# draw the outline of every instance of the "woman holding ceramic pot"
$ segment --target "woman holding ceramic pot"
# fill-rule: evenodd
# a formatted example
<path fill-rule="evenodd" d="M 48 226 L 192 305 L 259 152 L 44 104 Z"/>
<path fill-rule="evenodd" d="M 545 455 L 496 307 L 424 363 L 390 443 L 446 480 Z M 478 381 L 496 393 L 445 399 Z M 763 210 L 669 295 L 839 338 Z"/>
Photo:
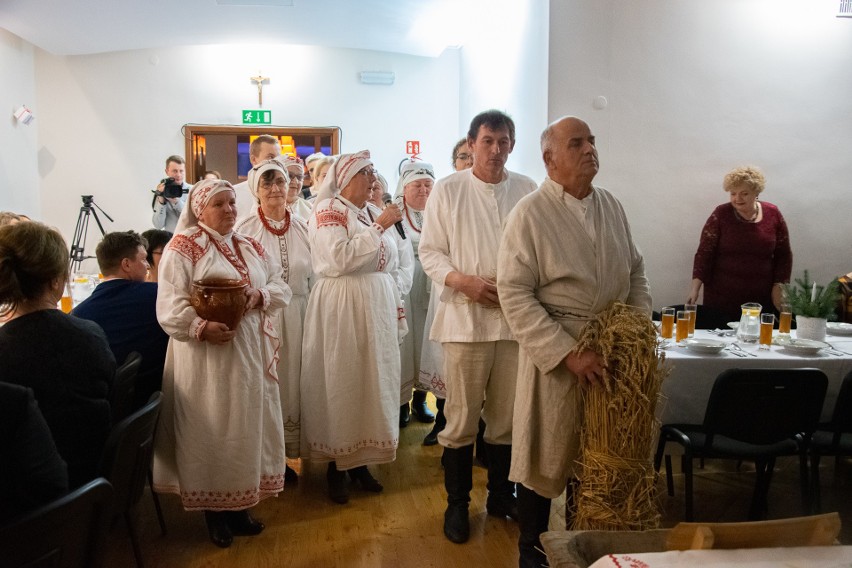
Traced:
<path fill-rule="evenodd" d="M 155 444 L 154 490 L 179 494 L 185 509 L 204 511 L 211 541 L 222 548 L 230 546 L 234 535 L 258 535 L 265 526 L 251 517 L 248 510 L 264 498 L 278 494 L 284 486 L 284 436 L 276 366 L 280 341 L 275 323 L 276 312 L 287 304 L 292 293 L 281 277 L 281 267 L 272 262 L 258 242 L 233 231 L 237 214 L 233 187 L 225 180 L 202 180 L 191 189 L 173 238 L 168 244 L 160 262 L 157 310 L 159 323 L 170 336 L 163 379 L 164 400 Z M 191 301 L 194 282 L 213 279 L 228 280 L 243 287 L 229 301 L 246 304 L 241 322 L 229 324 L 201 317 Z M 225 314 L 208 315 L 221 320 Z"/>

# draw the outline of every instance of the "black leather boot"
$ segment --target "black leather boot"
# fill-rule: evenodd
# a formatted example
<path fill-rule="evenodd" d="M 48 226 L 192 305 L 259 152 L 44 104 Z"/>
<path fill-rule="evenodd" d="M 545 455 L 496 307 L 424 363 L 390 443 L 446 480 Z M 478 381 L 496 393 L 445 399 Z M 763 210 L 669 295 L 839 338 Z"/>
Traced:
<path fill-rule="evenodd" d="M 486 469 L 489 467 L 488 454 L 485 441 L 484 440 L 484 435 L 486 427 L 485 421 L 480 417 L 478 425 L 478 431 L 475 446 L 475 455 L 474 464 L 478 466 Z"/>
<path fill-rule="evenodd" d="M 460 448 L 445 448 L 443 458 L 445 481 L 445 485 L 448 495 L 448 505 L 445 512 L 444 527 L 444 534 L 451 541 L 455 543 L 465 543 L 469 538 L 470 532 L 468 510 L 472 485 L 472 469 L 473 445 Z"/>
<path fill-rule="evenodd" d="M 405 428 L 409 424 L 410 420 L 410 407 L 408 402 L 400 407 L 399 424 L 399 429 Z"/>
<path fill-rule="evenodd" d="M 518 509 L 515 494 L 515 484 L 508 479 L 511 460 L 511 445 L 500 445 L 485 443 L 488 459 L 488 495 L 486 508 L 489 515 L 501 517 L 509 517 L 518 520 Z"/>
<path fill-rule="evenodd" d="M 327 477 L 329 497 L 335 502 L 339 504 L 344 504 L 348 503 L 348 490 L 346 476 L 346 472 L 337 470 L 335 461 L 329 462 L 327 473 Z"/>
<path fill-rule="evenodd" d="M 436 399 L 436 404 L 438 411 L 435 417 L 435 421 L 432 429 L 423 440 L 423 446 L 429 446 L 436 445 L 438 442 L 437 438 L 439 433 L 446 427 L 446 417 L 444 413 L 445 399 Z"/>
<path fill-rule="evenodd" d="M 226 513 L 223 511 L 205 511 L 204 513 L 210 539 L 212 543 L 219 547 L 224 548 L 230 547 L 233 541 L 233 536 L 226 520 Z"/>
<path fill-rule="evenodd" d="M 541 496 L 519 483 L 517 489 L 518 518 L 520 533 L 518 544 L 519 548 L 519 568 L 540 568 L 547 565 L 547 558 L 543 551 L 539 536 L 548 529 L 551 501 Z"/>
<path fill-rule="evenodd" d="M 415 390 L 411 404 L 411 411 L 419 422 L 424 423 L 431 423 L 435 421 L 435 417 L 429 409 L 426 403 L 426 392 L 421 390 Z"/>
<path fill-rule="evenodd" d="M 383 487 L 380 482 L 374 478 L 366 466 L 360 466 L 349 470 L 347 470 L 352 480 L 358 482 L 364 490 L 372 492 L 379 493 L 383 491 Z"/>
<path fill-rule="evenodd" d="M 250 514 L 248 509 L 239 511 L 229 511 L 225 513 L 226 520 L 229 528 L 232 534 L 238 536 L 252 536 L 260 534 L 264 530 L 265 525 L 253 518 Z"/>

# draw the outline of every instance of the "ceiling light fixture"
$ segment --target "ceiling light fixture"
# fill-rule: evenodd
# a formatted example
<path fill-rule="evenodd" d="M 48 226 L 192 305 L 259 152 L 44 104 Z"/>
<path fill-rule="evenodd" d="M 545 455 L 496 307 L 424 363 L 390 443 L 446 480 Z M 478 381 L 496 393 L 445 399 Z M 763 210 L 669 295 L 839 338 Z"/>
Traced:
<path fill-rule="evenodd" d="M 364 84 L 379 85 L 390 85 L 394 84 L 395 78 L 395 73 L 387 71 L 364 71 L 359 73 L 360 82 Z"/>

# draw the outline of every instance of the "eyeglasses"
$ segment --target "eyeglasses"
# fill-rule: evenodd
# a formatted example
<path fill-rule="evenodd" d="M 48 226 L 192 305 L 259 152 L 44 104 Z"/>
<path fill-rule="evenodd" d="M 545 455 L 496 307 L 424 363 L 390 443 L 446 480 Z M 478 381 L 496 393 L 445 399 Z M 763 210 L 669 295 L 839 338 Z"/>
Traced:
<path fill-rule="evenodd" d="M 368 177 L 375 176 L 379 173 L 377 170 L 373 168 L 366 168 L 361 170 L 357 173 L 364 175 Z"/>
<path fill-rule="evenodd" d="M 461 160 L 466 161 L 473 158 L 471 154 L 461 153 L 460 153 L 456 155 L 456 160 Z"/>
<path fill-rule="evenodd" d="M 274 181 L 270 182 L 264 181 L 260 183 L 260 186 L 265 189 L 270 189 L 274 186 L 277 186 L 279 188 L 286 188 L 288 184 L 287 179 L 283 179 L 279 181 Z"/>
<path fill-rule="evenodd" d="M 295 180 L 302 181 L 303 181 L 305 176 L 304 175 L 296 174 L 290 174 L 289 176 L 291 181 Z"/>

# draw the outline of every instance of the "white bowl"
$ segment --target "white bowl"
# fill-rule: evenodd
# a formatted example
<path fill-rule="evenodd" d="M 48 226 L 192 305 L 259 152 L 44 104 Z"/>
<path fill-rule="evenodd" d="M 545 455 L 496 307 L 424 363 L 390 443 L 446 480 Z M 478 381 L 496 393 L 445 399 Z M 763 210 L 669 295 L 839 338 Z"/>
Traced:
<path fill-rule="evenodd" d="M 735 330 L 737 330 L 739 325 L 739 322 L 737 321 L 733 321 L 731 322 L 727 322 L 727 326 L 732 329 Z"/>
<path fill-rule="evenodd" d="M 834 322 L 827 322 L 826 325 L 826 330 L 830 335 L 852 336 L 852 323 Z"/>
<path fill-rule="evenodd" d="M 726 347 L 727 343 L 722 341 L 710 339 L 702 339 L 689 338 L 682 340 L 681 344 L 687 348 L 698 353 L 707 354 L 716 354 L 721 352 Z"/>
<path fill-rule="evenodd" d="M 828 345 L 819 341 L 804 339 L 784 337 L 778 337 L 775 342 L 785 350 L 798 355 L 816 355 L 819 351 Z"/>

